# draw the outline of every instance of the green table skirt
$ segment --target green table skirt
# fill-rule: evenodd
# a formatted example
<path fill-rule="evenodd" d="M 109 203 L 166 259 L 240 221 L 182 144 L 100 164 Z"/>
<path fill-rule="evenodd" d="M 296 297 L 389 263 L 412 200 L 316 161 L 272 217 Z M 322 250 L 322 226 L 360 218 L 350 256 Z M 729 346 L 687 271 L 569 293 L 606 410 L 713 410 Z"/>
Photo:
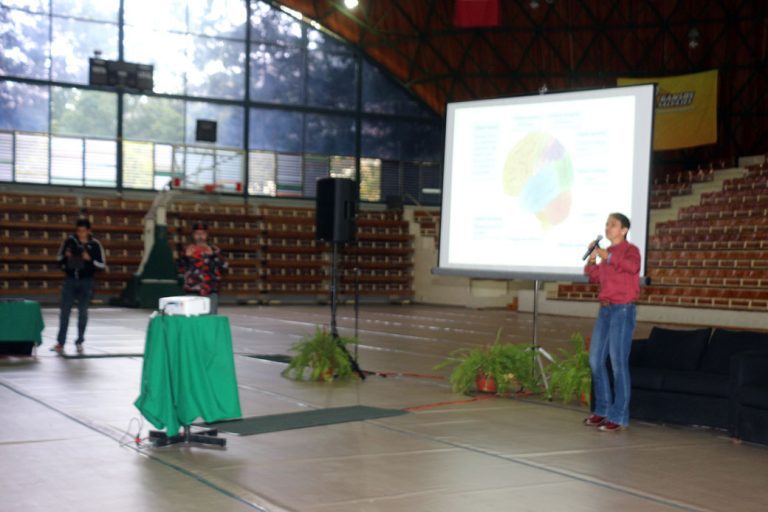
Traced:
<path fill-rule="evenodd" d="M 0 302 L 0 342 L 32 342 L 36 345 L 42 344 L 42 332 L 44 328 L 44 324 L 40 306 L 38 302 L 32 301 L 19 301 L 17 302 Z"/>
<path fill-rule="evenodd" d="M 191 425 L 198 417 L 210 422 L 241 417 L 241 412 L 235 371 L 229 320 L 223 316 L 200 316 L 194 317 L 172 316 L 157 316 L 150 321 L 146 338 L 140 395 L 135 404 L 145 418 L 159 429 L 165 428 L 170 435 L 176 434 L 181 426 Z"/>

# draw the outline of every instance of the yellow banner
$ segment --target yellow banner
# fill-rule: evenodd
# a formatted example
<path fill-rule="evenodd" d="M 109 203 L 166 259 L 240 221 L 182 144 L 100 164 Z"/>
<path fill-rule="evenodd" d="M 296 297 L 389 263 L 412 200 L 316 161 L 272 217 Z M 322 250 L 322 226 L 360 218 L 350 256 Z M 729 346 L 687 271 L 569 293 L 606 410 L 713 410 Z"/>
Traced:
<path fill-rule="evenodd" d="M 663 150 L 684 148 L 717 143 L 717 96 L 718 70 L 712 70 L 694 74 L 655 78 L 618 78 L 617 82 L 619 86 L 653 83 L 657 84 L 655 107 L 655 118 L 653 146 L 655 150 Z"/>

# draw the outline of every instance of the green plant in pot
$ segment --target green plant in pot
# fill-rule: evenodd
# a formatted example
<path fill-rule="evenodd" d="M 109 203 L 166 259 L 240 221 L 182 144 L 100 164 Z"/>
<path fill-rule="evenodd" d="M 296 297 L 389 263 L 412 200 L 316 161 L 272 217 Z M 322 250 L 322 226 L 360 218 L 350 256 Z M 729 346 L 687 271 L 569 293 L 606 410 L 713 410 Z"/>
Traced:
<path fill-rule="evenodd" d="M 335 378 L 342 379 L 348 379 L 353 372 L 348 353 L 344 348 L 348 345 L 358 343 L 357 339 L 344 337 L 335 338 L 329 333 L 318 327 L 313 335 L 307 335 L 291 347 L 290 351 L 295 354 L 292 358 L 287 368 L 283 371 L 283 375 L 296 380 L 303 380 L 308 372 L 310 380 L 330 382 Z"/>
<path fill-rule="evenodd" d="M 467 393 L 474 389 L 479 391 L 503 393 L 518 391 L 522 389 L 532 390 L 536 389 L 539 383 L 539 379 L 533 372 L 533 355 L 530 344 L 520 344 L 500 343 L 502 329 L 498 329 L 494 343 L 482 347 L 458 349 L 450 353 L 448 359 L 435 366 L 435 369 L 454 367 L 450 376 L 450 382 L 454 392 Z"/>
<path fill-rule="evenodd" d="M 591 371 L 589 361 L 589 353 L 586 346 L 584 337 L 579 333 L 573 333 L 570 339 L 572 347 L 570 351 L 560 348 L 561 359 L 547 366 L 550 388 L 550 398 L 556 397 L 566 403 L 579 400 L 589 406 L 591 394 Z"/>

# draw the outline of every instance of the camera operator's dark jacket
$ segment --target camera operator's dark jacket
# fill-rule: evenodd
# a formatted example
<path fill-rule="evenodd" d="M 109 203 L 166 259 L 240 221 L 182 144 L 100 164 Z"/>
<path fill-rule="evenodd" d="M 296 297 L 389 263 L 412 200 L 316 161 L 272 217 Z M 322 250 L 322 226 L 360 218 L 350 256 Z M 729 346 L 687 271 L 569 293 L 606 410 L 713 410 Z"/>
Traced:
<path fill-rule="evenodd" d="M 77 279 L 92 278 L 97 270 L 103 270 L 105 267 L 105 260 L 104 251 L 100 243 L 90 235 L 88 241 L 84 244 L 80 242 L 76 235 L 70 235 L 62 244 L 57 254 L 57 259 L 63 271 L 70 277 Z M 92 259 L 88 261 L 83 259 L 82 255 L 86 250 Z M 65 254 L 68 249 L 71 254 L 69 258 Z"/>

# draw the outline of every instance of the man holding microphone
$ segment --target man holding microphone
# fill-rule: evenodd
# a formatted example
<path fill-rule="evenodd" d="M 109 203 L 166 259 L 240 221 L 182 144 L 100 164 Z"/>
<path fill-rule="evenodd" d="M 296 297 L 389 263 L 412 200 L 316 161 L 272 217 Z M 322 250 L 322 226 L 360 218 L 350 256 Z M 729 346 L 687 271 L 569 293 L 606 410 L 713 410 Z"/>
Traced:
<path fill-rule="evenodd" d="M 626 240 L 631 221 L 622 213 L 611 213 L 606 222 L 605 235 L 611 244 L 606 250 L 594 243 L 585 270 L 590 282 L 599 284 L 600 309 L 592 334 L 590 348 L 590 361 L 595 397 L 595 412 L 583 421 L 585 425 L 595 427 L 604 432 L 625 430 L 629 423 L 629 406 L 631 386 L 629 370 L 629 357 L 636 320 L 636 302 L 640 293 L 639 271 L 641 259 L 639 249 Z M 606 364 L 609 357 L 613 373 L 614 389 L 612 394 Z"/>

